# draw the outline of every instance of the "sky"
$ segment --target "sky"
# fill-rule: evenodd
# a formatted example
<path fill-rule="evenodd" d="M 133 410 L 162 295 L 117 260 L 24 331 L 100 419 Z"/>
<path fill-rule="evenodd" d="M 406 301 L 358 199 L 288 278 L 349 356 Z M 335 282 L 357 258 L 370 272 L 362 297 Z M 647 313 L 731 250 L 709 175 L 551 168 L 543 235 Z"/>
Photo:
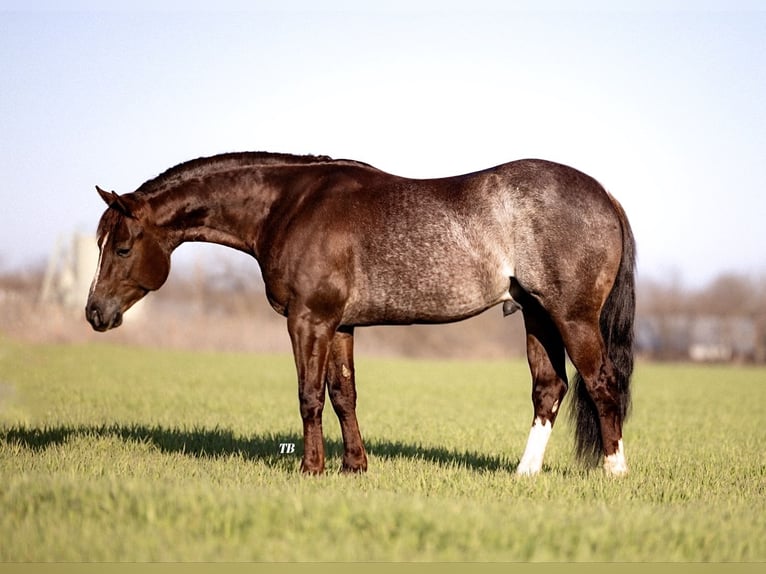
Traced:
<path fill-rule="evenodd" d="M 233 150 L 323 154 L 360 160 L 397 175 L 422 178 L 458 175 L 528 156 L 569 164 L 595 177 L 624 205 L 637 239 L 639 277 L 701 285 L 727 272 L 766 275 L 766 5 L 766 1 L 521 2 L 457 1 L 321 2 L 132 2 L 123 6 L 94 2 L 0 2 L 0 270 L 44 263 L 58 240 L 74 232 L 93 233 L 104 207 L 94 185 L 124 193 L 181 161 Z M 180 262 L 210 256 L 197 245 L 179 249 Z M 225 248 L 216 246 L 213 257 L 224 256 Z"/>

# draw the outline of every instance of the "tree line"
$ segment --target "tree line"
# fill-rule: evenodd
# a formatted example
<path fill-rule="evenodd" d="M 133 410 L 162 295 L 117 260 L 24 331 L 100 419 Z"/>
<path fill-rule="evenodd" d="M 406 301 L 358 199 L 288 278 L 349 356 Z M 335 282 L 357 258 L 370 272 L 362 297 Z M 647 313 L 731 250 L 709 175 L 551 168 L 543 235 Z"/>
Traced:
<path fill-rule="evenodd" d="M 702 287 L 688 288 L 676 277 L 664 281 L 650 280 L 641 281 L 638 287 L 637 300 L 636 342 L 639 353 L 653 359 L 713 361 L 766 362 L 766 275 L 750 275 L 724 272 Z"/>

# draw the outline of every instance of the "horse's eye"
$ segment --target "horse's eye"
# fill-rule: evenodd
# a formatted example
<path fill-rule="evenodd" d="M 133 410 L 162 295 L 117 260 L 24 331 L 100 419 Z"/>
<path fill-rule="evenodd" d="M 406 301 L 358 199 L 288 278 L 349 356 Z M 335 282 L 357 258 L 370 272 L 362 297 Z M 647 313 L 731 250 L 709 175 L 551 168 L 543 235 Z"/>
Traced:
<path fill-rule="evenodd" d="M 118 247 L 116 250 L 116 254 L 121 257 L 126 257 L 130 254 L 131 250 L 129 247 Z"/>

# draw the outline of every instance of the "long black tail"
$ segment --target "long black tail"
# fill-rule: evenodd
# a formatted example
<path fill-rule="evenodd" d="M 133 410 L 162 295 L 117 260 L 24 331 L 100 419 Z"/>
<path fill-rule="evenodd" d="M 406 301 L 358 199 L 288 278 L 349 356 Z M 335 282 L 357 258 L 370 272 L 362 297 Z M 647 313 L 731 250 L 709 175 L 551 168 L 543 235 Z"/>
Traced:
<path fill-rule="evenodd" d="M 606 300 L 600 316 L 600 329 L 605 342 L 608 355 L 613 364 L 616 381 L 619 391 L 622 420 L 624 422 L 630 410 L 630 381 L 633 369 L 633 352 L 635 305 L 635 240 L 624 210 L 618 202 L 610 196 L 621 222 L 623 238 L 621 262 L 615 282 Z M 570 414 L 575 426 L 575 450 L 578 458 L 587 463 L 595 464 L 603 455 L 603 444 L 598 414 L 581 376 L 578 371 L 573 380 L 573 403 Z"/>

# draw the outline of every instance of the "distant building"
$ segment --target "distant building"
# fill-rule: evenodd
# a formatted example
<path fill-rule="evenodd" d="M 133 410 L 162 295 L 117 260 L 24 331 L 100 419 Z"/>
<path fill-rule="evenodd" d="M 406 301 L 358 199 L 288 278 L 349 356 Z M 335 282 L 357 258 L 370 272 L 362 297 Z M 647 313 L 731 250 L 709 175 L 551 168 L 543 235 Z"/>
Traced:
<path fill-rule="evenodd" d="M 750 361 L 758 360 L 758 329 L 755 321 L 751 318 L 739 316 L 728 317 L 672 315 L 667 317 L 652 316 L 639 318 L 636 324 L 636 347 L 638 353 L 654 358 L 685 359 L 702 362 L 722 362 L 736 360 Z"/>

